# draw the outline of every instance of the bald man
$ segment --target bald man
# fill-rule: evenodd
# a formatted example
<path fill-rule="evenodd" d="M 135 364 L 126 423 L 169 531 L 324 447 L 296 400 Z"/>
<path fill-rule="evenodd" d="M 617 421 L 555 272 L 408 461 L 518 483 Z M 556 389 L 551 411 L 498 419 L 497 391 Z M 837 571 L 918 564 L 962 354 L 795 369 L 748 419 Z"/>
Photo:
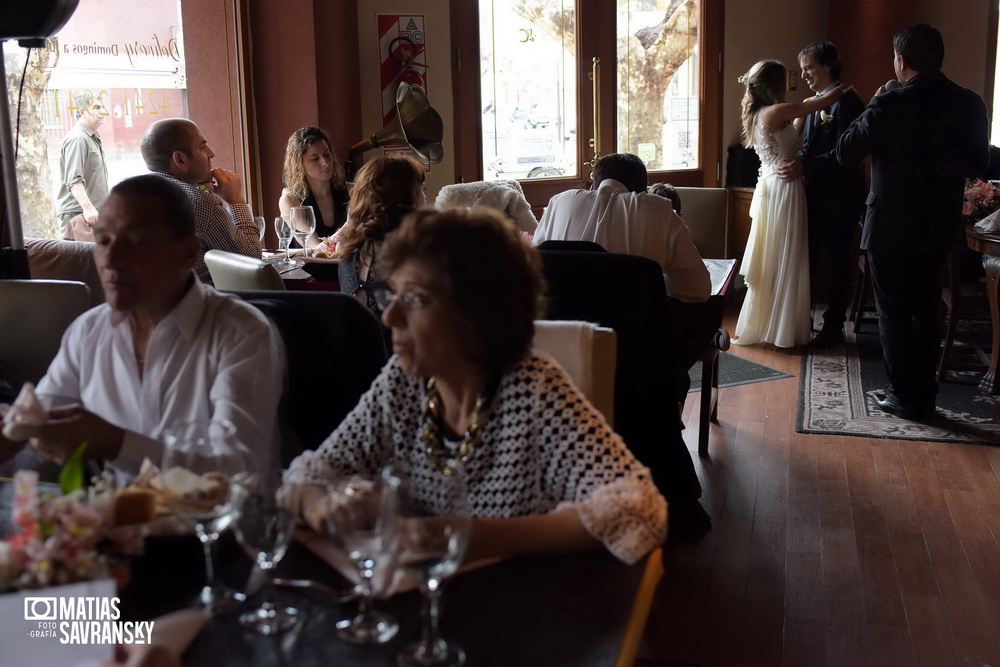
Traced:
<path fill-rule="evenodd" d="M 237 174 L 220 168 L 212 168 L 212 159 L 215 155 L 198 126 L 188 119 L 174 118 L 157 121 L 148 128 L 142 139 L 141 151 L 148 170 L 179 185 L 192 201 L 195 213 L 196 231 L 201 245 L 194 268 L 200 280 L 211 284 L 211 278 L 204 260 L 204 253 L 211 248 L 260 258 L 259 231 L 244 196 L 242 181 Z"/>

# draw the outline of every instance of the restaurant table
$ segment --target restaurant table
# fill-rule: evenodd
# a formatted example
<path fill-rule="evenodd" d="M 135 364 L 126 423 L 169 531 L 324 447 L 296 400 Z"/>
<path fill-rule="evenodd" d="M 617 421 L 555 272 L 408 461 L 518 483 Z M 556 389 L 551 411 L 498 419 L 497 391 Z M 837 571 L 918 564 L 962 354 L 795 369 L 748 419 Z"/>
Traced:
<path fill-rule="evenodd" d="M 468 666 L 516 666 L 577 667 L 631 665 L 644 627 L 655 586 L 662 573 L 662 554 L 659 549 L 635 566 L 626 566 L 605 551 L 593 553 L 518 557 L 462 573 L 446 583 L 442 597 L 441 636 L 464 647 Z M 356 603 L 334 604 L 322 592 L 278 589 L 281 603 L 300 608 L 300 622 L 278 637 L 265 637 L 240 628 L 237 613 L 213 617 L 184 655 L 185 665 L 227 665 L 366 666 L 395 665 L 395 656 L 401 647 L 420 638 L 420 594 L 414 590 L 378 603 L 380 609 L 393 615 L 400 623 L 400 631 L 389 643 L 379 646 L 354 646 L 336 637 L 335 622 L 356 614 Z M 310 577 L 343 589 L 332 569 L 301 546 L 294 545 L 280 570 L 284 576 Z"/>
<path fill-rule="evenodd" d="M 663 573 L 661 549 L 656 549 L 649 557 L 630 567 L 603 550 L 589 553 L 516 557 L 461 573 L 445 583 L 441 603 L 441 634 L 465 648 L 469 667 L 487 666 L 604 667 L 632 665 L 656 586 Z M 337 638 L 335 623 L 356 613 L 356 602 L 335 604 L 326 593 L 313 589 L 277 588 L 278 603 L 300 609 L 300 622 L 284 634 L 269 638 L 241 628 L 237 617 L 250 606 L 211 618 L 182 657 L 185 665 L 215 667 L 293 665 L 300 667 L 336 665 L 340 667 L 395 665 L 395 656 L 401 647 L 420 638 L 420 594 L 413 590 L 379 602 L 379 608 L 394 615 L 401 625 L 397 636 L 382 646 L 354 646 Z M 204 582 L 204 564 L 201 547 L 193 535 L 146 538 L 146 553 L 133 561 L 131 581 L 120 590 L 122 620 L 148 620 L 191 604 Z M 311 579 L 340 590 L 348 586 L 339 573 L 301 544 L 293 543 L 278 567 L 278 576 Z M 221 536 L 216 560 L 221 580 L 238 589 L 245 585 L 253 565 L 229 531 Z M 12 485 L 9 480 L 0 480 L 0 517 L 9 518 Z M 247 605 L 259 604 L 258 595 L 252 595 Z"/>
<path fill-rule="evenodd" d="M 990 394 L 1000 394 L 1000 376 L 997 372 L 1000 359 L 1000 304 L 998 304 L 998 285 L 1000 285 L 1000 234 L 983 234 L 970 225 L 965 226 L 966 245 L 972 250 L 982 253 L 987 286 L 987 294 L 990 307 L 992 326 L 992 342 L 989 366 L 980 381 L 979 386 L 981 390 Z"/>

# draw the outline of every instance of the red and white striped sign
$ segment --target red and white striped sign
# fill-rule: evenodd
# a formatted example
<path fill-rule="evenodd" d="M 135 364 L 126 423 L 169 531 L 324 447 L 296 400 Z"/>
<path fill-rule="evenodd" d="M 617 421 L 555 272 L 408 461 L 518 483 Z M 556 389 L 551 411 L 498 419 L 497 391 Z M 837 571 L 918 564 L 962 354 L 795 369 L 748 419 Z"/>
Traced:
<path fill-rule="evenodd" d="M 380 61 L 380 70 L 381 108 L 384 127 L 396 117 L 396 93 L 403 74 L 408 83 L 420 83 L 427 91 L 425 18 L 423 14 L 401 14 L 377 13 L 377 24 Z M 409 68 L 403 67 L 406 62 L 412 63 Z"/>

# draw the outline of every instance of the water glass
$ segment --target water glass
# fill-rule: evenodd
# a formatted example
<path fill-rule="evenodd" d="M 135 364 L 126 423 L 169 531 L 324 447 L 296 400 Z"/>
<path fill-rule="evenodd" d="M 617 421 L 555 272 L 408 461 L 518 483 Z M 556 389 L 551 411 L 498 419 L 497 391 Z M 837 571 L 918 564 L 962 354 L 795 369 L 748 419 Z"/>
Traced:
<path fill-rule="evenodd" d="M 293 234 L 303 250 L 302 257 L 309 257 L 309 250 L 307 246 L 307 241 L 314 235 L 316 228 L 315 212 L 311 206 L 293 206 L 290 210 L 290 220 Z"/>

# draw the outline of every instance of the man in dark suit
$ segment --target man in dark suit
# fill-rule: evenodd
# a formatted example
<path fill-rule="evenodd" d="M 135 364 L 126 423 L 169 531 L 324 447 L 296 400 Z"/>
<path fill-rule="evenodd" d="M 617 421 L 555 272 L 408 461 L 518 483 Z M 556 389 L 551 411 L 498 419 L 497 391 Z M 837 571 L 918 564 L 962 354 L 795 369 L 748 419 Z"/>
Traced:
<path fill-rule="evenodd" d="M 872 179 L 860 248 L 866 250 L 879 314 L 879 329 L 889 384 L 884 394 L 874 399 L 879 409 L 908 419 L 922 419 L 934 416 L 937 387 L 935 368 L 939 353 L 938 313 L 941 290 L 940 277 L 948 248 L 964 242 L 961 214 L 966 174 L 982 173 L 988 164 L 989 154 L 987 109 L 980 96 L 948 80 L 940 70 L 945 50 L 941 34 L 930 25 L 919 24 L 902 31 L 893 38 L 895 74 L 902 85 L 886 92 L 881 88 L 860 117 L 839 140 L 835 154 L 842 164 L 853 164 L 872 154 Z"/>
<path fill-rule="evenodd" d="M 844 342 L 843 326 L 846 318 L 849 301 L 854 234 L 864 206 L 864 177 L 860 163 L 841 165 L 834 154 L 838 139 L 864 110 L 864 103 L 855 90 L 851 89 L 829 108 L 806 116 L 802 133 L 803 148 L 798 155 L 804 171 L 808 211 L 810 266 L 814 277 L 823 276 L 817 282 L 824 285 L 827 304 L 822 331 L 812 341 L 813 347 L 824 348 Z M 830 42 L 820 42 L 806 47 L 799 54 L 802 80 L 819 96 L 839 85 L 843 68 L 836 46 Z"/>

